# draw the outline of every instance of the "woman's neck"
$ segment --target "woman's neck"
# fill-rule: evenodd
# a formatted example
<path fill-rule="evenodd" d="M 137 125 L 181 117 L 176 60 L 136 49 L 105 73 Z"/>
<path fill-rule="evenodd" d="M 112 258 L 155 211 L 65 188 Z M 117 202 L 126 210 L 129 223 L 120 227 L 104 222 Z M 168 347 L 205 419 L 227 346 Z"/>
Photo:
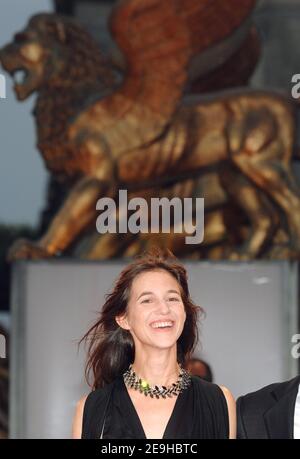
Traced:
<path fill-rule="evenodd" d="M 161 352 L 160 354 L 152 355 L 137 355 L 132 365 L 133 369 L 137 375 L 141 378 L 146 380 L 151 386 L 157 385 L 162 386 L 168 386 L 177 381 L 179 374 L 179 366 L 177 362 L 177 358 L 176 353 L 169 351 L 165 352 Z"/>

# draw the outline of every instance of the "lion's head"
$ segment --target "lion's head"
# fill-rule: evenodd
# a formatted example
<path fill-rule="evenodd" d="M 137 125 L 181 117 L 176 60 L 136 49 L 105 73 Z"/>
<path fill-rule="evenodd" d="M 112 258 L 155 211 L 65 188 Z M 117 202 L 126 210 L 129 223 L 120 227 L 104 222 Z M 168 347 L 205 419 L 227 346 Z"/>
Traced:
<path fill-rule="evenodd" d="M 75 20 L 54 14 L 39 14 L 32 17 L 25 29 L 15 34 L 13 41 L 0 50 L 0 60 L 3 67 L 15 80 L 14 90 L 18 99 L 23 100 L 30 96 L 33 92 L 38 91 L 45 87 L 51 87 L 63 88 L 80 83 L 97 81 L 102 83 L 104 87 L 112 85 L 113 79 L 111 67 L 101 54 L 98 44 Z"/>

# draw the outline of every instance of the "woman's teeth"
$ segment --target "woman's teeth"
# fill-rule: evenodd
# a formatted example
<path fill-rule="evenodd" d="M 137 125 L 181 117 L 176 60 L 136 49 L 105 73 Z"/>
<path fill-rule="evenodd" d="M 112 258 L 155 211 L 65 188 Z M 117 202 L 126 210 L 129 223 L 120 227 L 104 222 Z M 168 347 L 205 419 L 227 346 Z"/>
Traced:
<path fill-rule="evenodd" d="M 173 323 L 169 321 L 167 322 L 160 322 L 152 323 L 151 326 L 153 328 L 165 328 L 169 327 L 168 328 L 172 327 Z"/>

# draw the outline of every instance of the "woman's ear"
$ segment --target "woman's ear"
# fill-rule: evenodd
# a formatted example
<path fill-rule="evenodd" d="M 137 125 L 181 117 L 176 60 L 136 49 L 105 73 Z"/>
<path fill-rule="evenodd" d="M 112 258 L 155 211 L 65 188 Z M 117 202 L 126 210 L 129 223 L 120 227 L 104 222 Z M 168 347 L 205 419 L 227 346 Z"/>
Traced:
<path fill-rule="evenodd" d="M 127 316 L 125 313 L 122 315 L 116 316 L 115 319 L 118 325 L 122 328 L 126 330 L 130 330 L 130 327 L 128 323 Z"/>

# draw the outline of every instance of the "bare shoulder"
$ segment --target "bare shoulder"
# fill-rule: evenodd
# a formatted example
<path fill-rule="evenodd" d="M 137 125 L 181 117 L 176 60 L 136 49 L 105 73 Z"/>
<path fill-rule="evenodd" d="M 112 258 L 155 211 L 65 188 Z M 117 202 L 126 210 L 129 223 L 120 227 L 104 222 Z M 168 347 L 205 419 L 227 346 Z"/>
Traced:
<path fill-rule="evenodd" d="M 223 393 L 225 397 L 227 403 L 229 420 L 229 425 L 230 435 L 229 435 L 232 439 L 236 438 L 236 403 L 234 398 L 230 390 L 226 387 L 222 385 L 219 385 L 219 386 Z"/>
<path fill-rule="evenodd" d="M 75 414 L 73 419 L 72 434 L 72 438 L 75 439 L 80 439 L 81 437 L 82 431 L 82 427 L 83 413 L 86 400 L 88 396 L 86 395 L 80 399 L 77 403 L 76 405 Z"/>
<path fill-rule="evenodd" d="M 235 405 L 235 400 L 231 392 L 226 386 L 220 385 L 219 386 L 223 393 L 227 401 L 227 402 L 232 403 L 234 403 Z"/>

